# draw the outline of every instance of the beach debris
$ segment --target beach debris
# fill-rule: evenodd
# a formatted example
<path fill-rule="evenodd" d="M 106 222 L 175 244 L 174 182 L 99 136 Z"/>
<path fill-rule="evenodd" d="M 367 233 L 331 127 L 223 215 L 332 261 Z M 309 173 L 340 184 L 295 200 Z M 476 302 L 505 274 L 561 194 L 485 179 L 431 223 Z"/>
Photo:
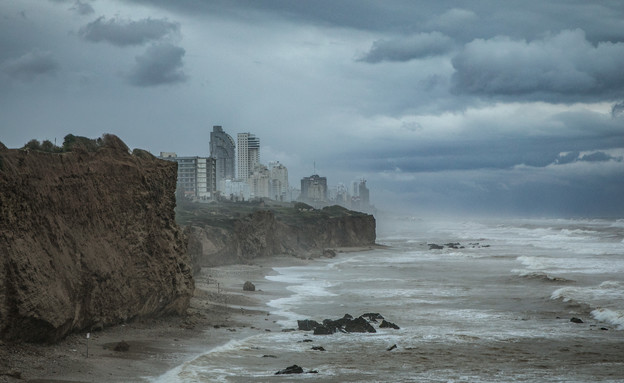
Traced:
<path fill-rule="evenodd" d="M 394 345 L 390 347 L 385 351 L 391 351 L 397 348 L 397 346 L 395 343 Z"/>
<path fill-rule="evenodd" d="M 299 374 L 304 372 L 302 367 L 301 367 L 297 365 L 293 365 L 286 368 L 275 373 L 275 375 L 286 374 Z"/>
<path fill-rule="evenodd" d="M 381 325 L 380 323 L 379 328 L 388 328 L 399 329 L 401 328 L 397 325 L 391 322 L 384 320 L 382 320 Z"/>
<path fill-rule="evenodd" d="M 574 317 L 573 316 L 570 320 L 570 322 L 577 323 L 584 323 L 584 321 L 582 319 Z"/>
<path fill-rule="evenodd" d="M 255 291 L 255 285 L 251 282 L 250 281 L 246 281 L 243 286 L 243 290 L 246 291 Z"/>
<path fill-rule="evenodd" d="M 114 350 L 114 351 L 125 352 L 129 351 L 130 345 L 126 342 L 123 340 L 121 341 L 115 345 Z"/>

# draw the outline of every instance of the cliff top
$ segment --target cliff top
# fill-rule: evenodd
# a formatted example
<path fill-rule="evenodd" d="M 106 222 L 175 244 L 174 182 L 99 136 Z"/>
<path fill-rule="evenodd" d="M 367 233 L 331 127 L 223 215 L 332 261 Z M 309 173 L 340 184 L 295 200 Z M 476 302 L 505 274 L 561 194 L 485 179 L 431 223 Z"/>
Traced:
<path fill-rule="evenodd" d="M 179 201 L 176 210 L 176 220 L 179 225 L 207 225 L 227 228 L 231 228 L 235 221 L 247 216 L 257 211 L 271 211 L 278 221 L 288 224 L 294 224 L 320 218 L 337 218 L 347 216 L 364 216 L 368 214 L 350 210 L 337 205 L 330 206 L 320 209 L 316 209 L 303 203 L 279 204 L 272 205 L 257 201 L 243 202 L 225 202 L 205 204 L 206 203 L 194 203 L 186 201 Z"/>

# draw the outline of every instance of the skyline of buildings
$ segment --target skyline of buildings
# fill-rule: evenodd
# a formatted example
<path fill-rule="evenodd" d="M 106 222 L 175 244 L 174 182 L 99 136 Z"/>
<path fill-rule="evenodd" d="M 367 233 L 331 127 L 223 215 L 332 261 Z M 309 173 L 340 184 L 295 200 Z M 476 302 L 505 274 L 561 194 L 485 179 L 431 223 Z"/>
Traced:
<path fill-rule="evenodd" d="M 332 189 L 328 185 L 327 178 L 316 174 L 301 179 L 301 189 L 297 190 L 289 185 L 287 166 L 277 161 L 270 161 L 267 166 L 260 162 L 260 138 L 249 132 L 237 133 L 236 144 L 231 135 L 225 132 L 221 125 L 214 125 L 210 135 L 209 149 L 210 157 L 179 157 L 173 152 L 160 152 L 160 158 L 178 162 L 178 194 L 193 200 L 204 201 L 211 201 L 223 198 L 235 201 L 243 201 L 258 198 L 265 198 L 282 202 L 300 201 L 318 208 L 331 204 L 336 204 L 356 210 L 369 211 L 374 208 L 370 203 L 370 193 L 363 178 L 352 182 L 348 189 L 342 182 Z"/>

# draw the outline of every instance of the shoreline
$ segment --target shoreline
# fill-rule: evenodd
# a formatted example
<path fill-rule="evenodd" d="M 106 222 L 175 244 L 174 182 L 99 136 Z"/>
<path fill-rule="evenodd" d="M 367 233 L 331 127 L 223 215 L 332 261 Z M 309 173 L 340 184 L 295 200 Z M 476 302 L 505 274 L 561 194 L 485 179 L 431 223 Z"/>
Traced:
<path fill-rule="evenodd" d="M 86 332 L 72 334 L 59 343 L 51 345 L 27 344 L 12 345 L 0 343 L 0 383 L 25 382 L 40 383 L 93 382 L 151 382 L 167 372 L 205 352 L 225 344 L 231 340 L 239 340 L 259 332 L 270 331 L 281 331 L 281 327 L 276 323 L 281 317 L 269 314 L 267 303 L 271 300 L 289 295 L 288 291 L 263 291 L 262 286 L 271 282 L 265 279 L 277 267 L 309 265 L 315 259 L 305 259 L 289 256 L 273 256 L 254 259 L 252 264 L 245 265 L 239 264 L 207 268 L 203 268 L 195 281 L 195 291 L 186 315 L 135 320 L 91 333 L 87 341 Z M 358 248 L 336 248 L 337 254 L 368 250 L 373 246 Z M 256 291 L 243 291 L 244 281 L 250 281 L 256 285 Z M 124 341 L 129 346 L 127 351 L 114 351 L 115 346 Z"/>

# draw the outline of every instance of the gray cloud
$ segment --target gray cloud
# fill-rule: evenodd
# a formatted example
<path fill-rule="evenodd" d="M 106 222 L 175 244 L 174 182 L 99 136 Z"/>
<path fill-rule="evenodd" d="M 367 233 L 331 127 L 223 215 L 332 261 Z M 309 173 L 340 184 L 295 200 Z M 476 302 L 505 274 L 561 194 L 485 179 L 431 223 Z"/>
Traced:
<path fill-rule="evenodd" d="M 105 41 L 118 46 L 139 45 L 158 40 L 170 34 L 178 32 L 180 28 L 179 24 L 162 19 L 154 19 L 148 18 L 136 21 L 126 20 L 122 20 L 115 18 L 108 20 L 103 16 L 90 23 L 80 29 L 78 34 L 86 40 L 93 42 L 100 42 Z"/>
<path fill-rule="evenodd" d="M 458 92 L 486 96 L 507 96 L 524 98 L 533 100 L 574 102 L 584 100 L 610 100 L 624 96 L 624 72 L 621 68 L 621 64 L 624 60 L 624 43 L 615 43 L 605 42 L 594 45 L 588 42 L 583 31 L 578 29 L 565 31 L 535 41 L 515 40 L 503 36 L 485 40 L 477 39 L 466 45 L 463 51 L 456 56 L 452 62 L 456 71 L 453 76 L 454 89 Z"/>
<path fill-rule="evenodd" d="M 620 116 L 623 112 L 624 114 L 624 101 L 619 101 L 621 102 L 615 103 L 612 107 L 612 112 L 611 110 L 612 118 L 616 118 Z"/>
<path fill-rule="evenodd" d="M 37 50 L 33 50 L 17 58 L 7 60 L 2 66 L 3 71 L 10 76 L 16 78 L 23 80 L 32 80 L 37 77 L 47 75 L 55 74 L 58 70 L 60 66 L 53 57 L 53 55 L 49 52 Z"/>
<path fill-rule="evenodd" d="M 187 77 L 182 70 L 183 64 L 182 59 L 185 54 L 185 50 L 170 43 L 161 43 L 152 45 L 141 55 L 136 57 L 136 63 L 134 68 L 126 77 L 127 81 L 132 85 L 144 87 L 178 83 L 186 81 Z"/>
<path fill-rule="evenodd" d="M 454 8 L 445 12 L 427 23 L 428 26 L 438 29 L 447 30 L 455 30 L 459 28 L 465 28 L 465 25 L 472 23 L 478 20 L 477 15 L 472 11 L 464 9 L 458 8 Z"/>
<path fill-rule="evenodd" d="M 91 14 L 95 12 L 92 6 L 88 3 L 83 2 L 79 0 L 76 0 L 73 7 L 71 8 L 70 9 L 76 12 L 81 15 L 86 15 Z"/>
<path fill-rule="evenodd" d="M 429 33 L 422 33 L 408 37 L 385 40 L 378 40 L 373 43 L 369 51 L 357 60 L 370 63 L 377 63 L 383 61 L 405 61 L 443 54 L 449 51 L 453 46 L 453 42 L 451 38 L 439 32 L 433 32 Z"/>

